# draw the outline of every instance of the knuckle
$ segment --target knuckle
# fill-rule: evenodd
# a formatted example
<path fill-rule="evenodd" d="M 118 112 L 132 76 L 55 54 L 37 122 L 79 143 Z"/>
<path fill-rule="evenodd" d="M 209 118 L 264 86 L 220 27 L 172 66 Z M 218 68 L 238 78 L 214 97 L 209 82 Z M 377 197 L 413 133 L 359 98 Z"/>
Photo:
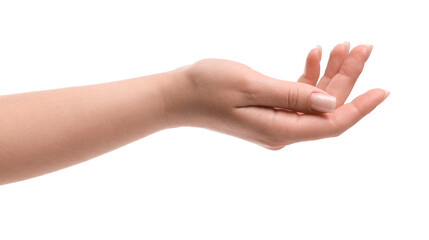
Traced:
<path fill-rule="evenodd" d="M 242 76 L 242 77 L 235 78 L 235 80 L 237 85 L 237 89 L 241 89 L 240 90 L 247 100 L 251 102 L 255 102 L 259 97 L 262 91 L 260 86 L 258 86 L 258 82 L 254 78 L 246 76 Z"/>
<path fill-rule="evenodd" d="M 257 100 L 260 93 L 260 91 L 256 88 L 252 87 L 250 83 L 246 82 L 242 85 L 246 85 L 244 87 L 244 95 L 247 101 L 254 102 Z"/>

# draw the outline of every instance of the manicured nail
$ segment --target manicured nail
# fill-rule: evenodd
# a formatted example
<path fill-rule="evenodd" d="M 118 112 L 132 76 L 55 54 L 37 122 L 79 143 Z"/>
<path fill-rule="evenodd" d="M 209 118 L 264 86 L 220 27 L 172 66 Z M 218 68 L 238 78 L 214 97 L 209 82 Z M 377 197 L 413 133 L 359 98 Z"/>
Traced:
<path fill-rule="evenodd" d="M 367 46 L 370 52 L 372 51 L 373 47 L 373 45 L 369 44 L 365 44 L 365 46 Z"/>
<path fill-rule="evenodd" d="M 310 97 L 310 105 L 313 110 L 320 112 L 334 112 L 336 108 L 336 97 L 328 95 L 321 93 L 313 93 Z"/>
<path fill-rule="evenodd" d="M 317 49 L 320 53 L 321 55 L 322 52 L 322 47 L 319 45 L 318 45 L 314 48 Z"/>
<path fill-rule="evenodd" d="M 390 95 L 390 91 L 383 89 L 385 92 L 385 98 L 383 99 L 385 99 Z"/>
<path fill-rule="evenodd" d="M 350 42 L 345 41 L 343 44 L 347 47 L 347 51 L 349 51 L 350 47 Z"/>

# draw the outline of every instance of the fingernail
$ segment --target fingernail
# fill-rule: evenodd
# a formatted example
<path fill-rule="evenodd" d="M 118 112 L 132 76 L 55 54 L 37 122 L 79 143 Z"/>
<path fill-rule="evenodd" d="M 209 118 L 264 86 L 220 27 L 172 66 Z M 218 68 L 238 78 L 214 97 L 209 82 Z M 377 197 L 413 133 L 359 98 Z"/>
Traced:
<path fill-rule="evenodd" d="M 344 41 L 344 43 L 343 43 L 347 48 L 348 52 L 350 48 L 350 42 Z"/>
<path fill-rule="evenodd" d="M 385 99 L 390 95 L 390 91 L 383 89 L 385 92 L 385 98 L 383 99 Z"/>
<path fill-rule="evenodd" d="M 372 51 L 373 47 L 373 45 L 369 44 L 365 44 L 365 46 L 367 46 L 370 52 Z"/>
<path fill-rule="evenodd" d="M 320 112 L 334 112 L 336 108 L 336 97 L 328 95 L 321 93 L 313 93 L 310 97 L 310 105 L 313 110 Z"/>
<path fill-rule="evenodd" d="M 322 52 L 322 47 L 319 45 L 318 45 L 314 48 L 317 49 L 320 53 L 321 55 Z"/>

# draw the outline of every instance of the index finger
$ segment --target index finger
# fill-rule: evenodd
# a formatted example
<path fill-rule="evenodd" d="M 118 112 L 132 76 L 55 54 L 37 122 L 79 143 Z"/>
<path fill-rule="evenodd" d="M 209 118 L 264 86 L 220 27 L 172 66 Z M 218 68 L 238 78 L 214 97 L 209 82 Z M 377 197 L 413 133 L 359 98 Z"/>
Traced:
<path fill-rule="evenodd" d="M 373 89 L 357 97 L 353 101 L 338 108 L 335 112 L 321 115 L 309 115 L 305 114 L 298 117 L 296 124 L 292 129 L 298 141 L 305 141 L 338 136 L 351 127 L 377 107 L 390 93 L 381 89 Z"/>

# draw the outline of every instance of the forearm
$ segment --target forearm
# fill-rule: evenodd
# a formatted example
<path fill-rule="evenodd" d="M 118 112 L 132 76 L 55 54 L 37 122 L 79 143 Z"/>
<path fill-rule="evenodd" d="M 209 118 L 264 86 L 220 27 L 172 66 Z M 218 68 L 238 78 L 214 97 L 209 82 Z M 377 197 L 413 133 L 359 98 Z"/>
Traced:
<path fill-rule="evenodd" d="M 114 82 L 85 86 L 10 95 L 0 96 L 0 185 L 40 175 L 73 165 L 105 153 L 155 132 L 169 127 L 166 119 L 164 101 L 164 95 L 169 93 L 164 89 L 169 83 L 176 80 L 176 71 Z"/>

